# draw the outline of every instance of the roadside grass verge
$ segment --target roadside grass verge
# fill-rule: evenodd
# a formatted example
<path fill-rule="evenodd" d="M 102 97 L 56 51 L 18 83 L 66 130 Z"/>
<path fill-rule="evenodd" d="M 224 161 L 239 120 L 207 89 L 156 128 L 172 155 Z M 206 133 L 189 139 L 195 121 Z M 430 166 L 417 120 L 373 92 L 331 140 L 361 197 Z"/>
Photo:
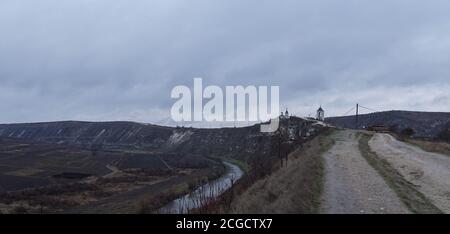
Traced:
<path fill-rule="evenodd" d="M 408 208 L 412 213 L 423 214 L 431 214 L 442 213 L 442 211 L 432 204 L 429 199 L 415 188 L 415 185 L 409 182 L 392 166 L 388 162 L 388 161 L 380 157 L 374 152 L 370 149 L 369 142 L 373 135 L 369 133 L 361 133 L 361 137 L 359 141 L 359 148 L 362 155 L 367 161 L 383 178 L 387 183 L 395 192 L 400 199 Z"/>
<path fill-rule="evenodd" d="M 445 142 L 431 141 L 424 140 L 418 139 L 403 138 L 399 139 L 399 137 L 396 138 L 404 142 L 417 146 L 423 150 L 429 152 L 437 153 L 445 155 L 450 157 L 450 144 Z"/>
<path fill-rule="evenodd" d="M 315 160 L 317 165 L 316 172 L 317 174 L 315 178 L 314 177 L 312 182 L 314 189 L 312 190 L 311 199 L 311 213 L 315 214 L 319 213 L 321 202 L 322 193 L 324 189 L 325 183 L 325 159 L 321 156 L 332 148 L 331 147 L 336 143 L 331 136 L 336 133 L 336 130 L 330 128 L 326 134 L 318 138 L 319 146 L 316 150 L 317 150 L 317 154 Z"/>
<path fill-rule="evenodd" d="M 271 174 L 257 181 L 253 184 L 241 194 L 235 197 L 230 205 L 228 213 L 318 213 L 320 202 L 320 197 L 323 189 L 324 179 L 324 162 L 321 156 L 324 152 L 328 151 L 334 143 L 330 136 L 334 130 L 329 130 L 301 146 L 289 154 L 287 165 L 279 168 Z"/>

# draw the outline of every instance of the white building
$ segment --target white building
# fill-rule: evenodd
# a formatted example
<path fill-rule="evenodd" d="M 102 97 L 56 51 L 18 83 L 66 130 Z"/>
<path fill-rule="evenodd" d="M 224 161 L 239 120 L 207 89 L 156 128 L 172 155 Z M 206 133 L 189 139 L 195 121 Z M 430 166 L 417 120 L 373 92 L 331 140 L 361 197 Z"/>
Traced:
<path fill-rule="evenodd" d="M 289 113 L 287 107 L 286 110 L 284 113 L 282 111 L 280 117 L 282 119 L 286 119 L 290 118 Z"/>
<path fill-rule="evenodd" d="M 321 106 L 320 106 L 318 110 L 317 109 L 316 119 L 320 121 L 324 121 L 325 119 L 325 113 Z"/>

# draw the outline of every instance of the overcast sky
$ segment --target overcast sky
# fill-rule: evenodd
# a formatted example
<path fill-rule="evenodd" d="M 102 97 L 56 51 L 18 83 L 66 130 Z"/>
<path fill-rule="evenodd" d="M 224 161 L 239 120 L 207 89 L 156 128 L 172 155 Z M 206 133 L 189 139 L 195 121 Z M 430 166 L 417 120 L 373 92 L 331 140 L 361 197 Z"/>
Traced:
<path fill-rule="evenodd" d="M 378 110 L 393 110 L 450 111 L 450 1 L 394 0 L 363 1 L 359 0 L 291 0 L 122 0 L 0 0 L 0 123 L 64 120 L 129 120 L 143 122 L 155 122 L 168 117 L 174 100 L 170 99 L 170 90 L 177 85 L 192 85 L 193 77 L 203 77 L 206 85 L 280 85 L 281 107 L 287 107 L 297 115 L 308 116 L 321 104 L 328 115 L 342 115 L 356 103 Z"/>

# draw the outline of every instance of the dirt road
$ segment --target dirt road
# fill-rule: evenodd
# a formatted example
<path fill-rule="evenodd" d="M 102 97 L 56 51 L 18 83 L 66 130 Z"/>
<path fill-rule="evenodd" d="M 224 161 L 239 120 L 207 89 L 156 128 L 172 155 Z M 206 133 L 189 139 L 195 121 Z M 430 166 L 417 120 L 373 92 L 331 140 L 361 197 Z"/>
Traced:
<path fill-rule="evenodd" d="M 448 156 L 427 152 L 419 148 L 397 140 L 389 134 L 377 134 L 370 140 L 369 144 L 372 150 L 377 153 L 378 156 L 384 158 L 408 181 L 416 186 L 418 190 L 426 196 L 437 207 L 442 211 L 446 213 L 450 213 L 450 157 Z"/>
<path fill-rule="evenodd" d="M 321 201 L 321 213 L 348 213 L 352 214 L 361 213 L 409 213 L 408 209 L 400 200 L 395 193 L 386 183 L 383 179 L 368 163 L 361 154 L 358 147 L 358 136 L 357 131 L 347 130 L 337 131 L 332 136 L 335 141 L 335 145 L 327 152 L 323 156 L 325 160 L 325 183 Z"/>

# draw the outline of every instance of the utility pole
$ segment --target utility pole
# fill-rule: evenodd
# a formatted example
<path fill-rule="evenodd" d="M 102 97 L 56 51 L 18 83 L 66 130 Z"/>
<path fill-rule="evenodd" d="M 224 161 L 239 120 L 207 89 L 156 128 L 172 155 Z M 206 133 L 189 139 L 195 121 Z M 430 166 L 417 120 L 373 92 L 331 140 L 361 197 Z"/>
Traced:
<path fill-rule="evenodd" d="M 278 141 L 279 139 L 278 144 L 278 156 L 280 160 L 281 164 L 281 168 L 283 165 L 283 158 L 281 156 L 281 149 L 282 143 L 281 130 L 279 136 Z"/>
<path fill-rule="evenodd" d="M 358 119 L 359 109 L 359 105 L 357 102 L 356 107 L 356 116 L 355 121 L 356 119 L 356 126 L 355 124 L 357 130 L 358 128 Z"/>
<path fill-rule="evenodd" d="M 280 160 L 280 164 L 282 168 L 283 165 L 283 160 L 281 156 L 281 143 L 282 141 L 281 136 L 281 132 L 279 128 L 276 132 L 278 144 L 277 146 L 278 150 L 278 157 Z"/>

